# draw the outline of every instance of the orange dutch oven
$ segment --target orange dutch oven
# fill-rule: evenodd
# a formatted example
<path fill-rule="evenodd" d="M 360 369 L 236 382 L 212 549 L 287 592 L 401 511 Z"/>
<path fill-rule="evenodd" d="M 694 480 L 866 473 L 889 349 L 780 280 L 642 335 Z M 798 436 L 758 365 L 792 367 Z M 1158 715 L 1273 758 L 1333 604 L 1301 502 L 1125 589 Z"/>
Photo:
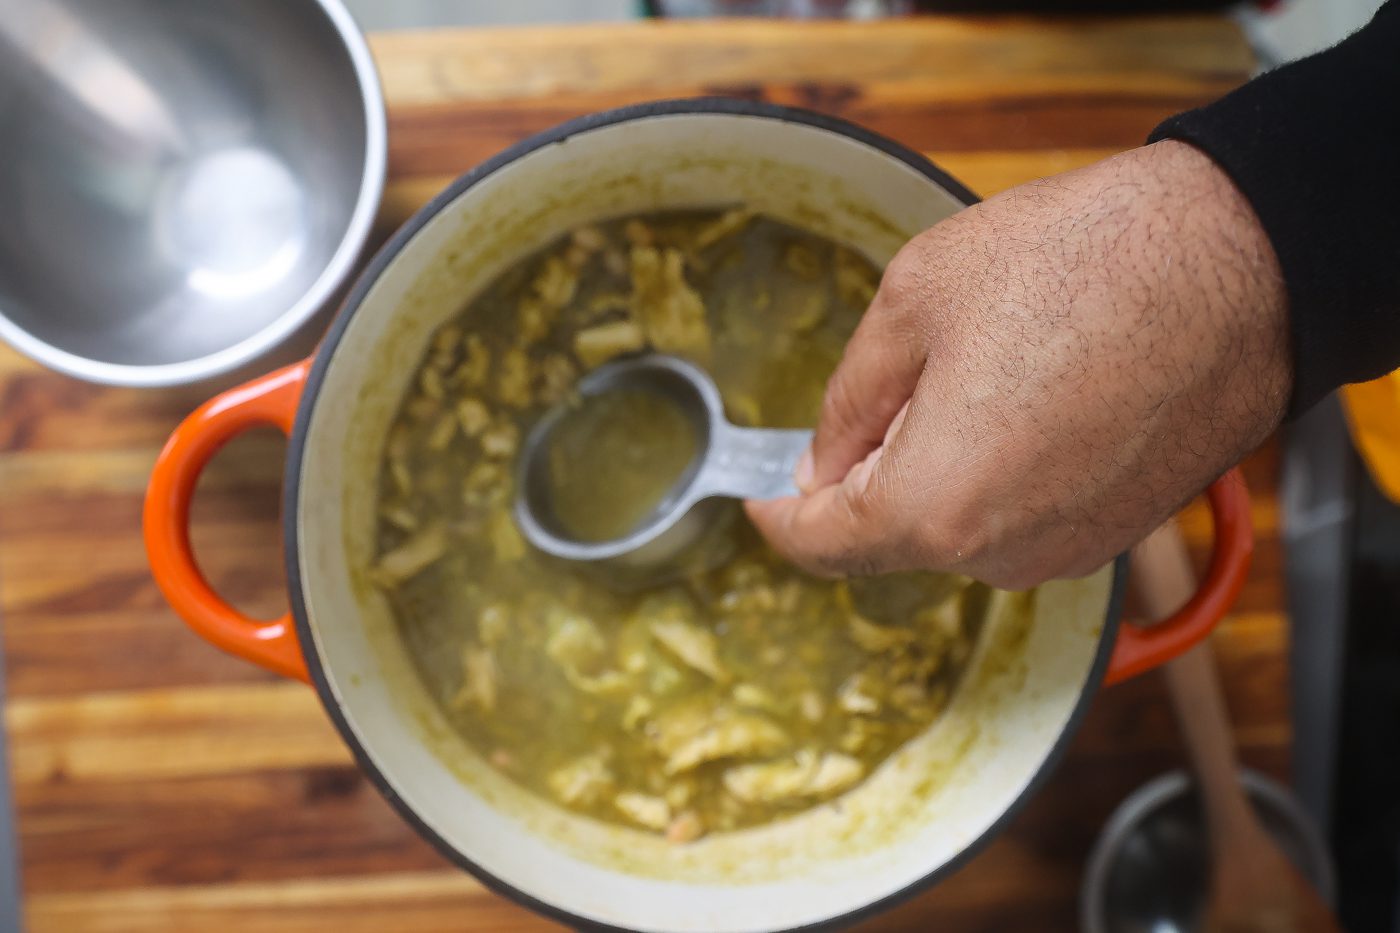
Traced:
<path fill-rule="evenodd" d="M 367 266 L 314 357 L 224 393 L 197 409 L 174 433 L 155 466 L 145 507 L 145 538 L 155 576 L 168 601 L 198 634 L 220 648 L 288 677 L 310 682 L 364 771 L 408 822 L 447 856 L 498 891 L 570 925 L 623 930 L 760 931 L 817 928 L 862 917 L 946 876 L 993 836 L 1051 771 L 1100 685 L 1126 679 L 1178 655 L 1208 634 L 1242 587 L 1252 548 L 1247 494 L 1234 470 L 1208 488 L 1216 545 L 1200 591 L 1174 617 L 1149 629 L 1120 624 L 1127 555 L 1082 579 L 1054 581 L 1039 589 L 1032 620 L 989 624 L 944 715 L 839 800 L 755 829 L 715 834 L 682 846 L 562 810 L 509 781 L 456 735 L 416 677 L 386 604 L 364 575 L 372 560 L 379 454 L 390 423 L 434 329 L 502 271 L 579 224 L 639 211 L 740 203 L 860 247 L 882 265 L 906 239 L 976 200 L 972 194 L 917 153 L 845 122 L 793 109 L 742 101 L 692 100 L 634 106 L 574 121 L 517 145 L 460 178 L 410 220 Z M 258 425 L 274 425 L 290 438 L 284 486 L 284 544 L 291 612 L 276 620 L 249 619 L 219 597 L 198 569 L 188 534 L 190 500 L 201 469 L 229 438 Z"/>

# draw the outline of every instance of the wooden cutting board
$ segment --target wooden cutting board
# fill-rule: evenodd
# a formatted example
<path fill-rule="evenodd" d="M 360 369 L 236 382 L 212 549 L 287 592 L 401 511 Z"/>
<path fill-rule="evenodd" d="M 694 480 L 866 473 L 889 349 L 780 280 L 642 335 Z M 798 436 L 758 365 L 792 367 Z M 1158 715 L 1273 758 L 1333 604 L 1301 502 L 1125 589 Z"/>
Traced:
<path fill-rule="evenodd" d="M 541 930 L 553 928 L 456 871 L 404 826 L 359 774 L 308 690 L 225 656 L 192 636 L 165 606 L 148 575 L 137 524 L 146 475 L 167 432 L 206 394 L 195 390 L 134 391 L 79 384 L 0 349 L 0 596 L 8 692 L 6 705 L 29 927 L 33 931 L 276 931 Z M 1253 62 L 1239 32 L 1223 18 L 1113 20 L 943 19 L 858 25 L 713 22 L 384 35 L 372 38 L 390 109 L 390 180 L 377 235 L 384 236 L 451 178 L 511 142 L 577 114 L 647 98 L 711 93 L 765 98 L 840 114 L 923 150 L 983 195 L 1136 145 L 1160 118 L 1219 95 L 1245 79 Z M 1152 675 L 1103 693 L 1059 771 L 1001 838 L 942 886 L 867 924 L 868 930 L 1069 931 L 1076 928 L 1075 898 L 1085 855 L 1109 810 L 1144 779 L 1183 762 L 1162 684 Z M 1248 462 L 1260 545 L 1251 582 L 1216 641 L 1240 744 L 1249 765 L 1282 774 L 1290 748 L 1274 446 Z M 270 617 L 285 608 L 276 520 L 283 441 L 267 434 L 241 439 L 204 476 L 195 512 L 196 549 L 216 588 L 250 611 Z M 1192 509 L 1183 526 L 1199 556 L 1209 541 L 1208 522 Z"/>

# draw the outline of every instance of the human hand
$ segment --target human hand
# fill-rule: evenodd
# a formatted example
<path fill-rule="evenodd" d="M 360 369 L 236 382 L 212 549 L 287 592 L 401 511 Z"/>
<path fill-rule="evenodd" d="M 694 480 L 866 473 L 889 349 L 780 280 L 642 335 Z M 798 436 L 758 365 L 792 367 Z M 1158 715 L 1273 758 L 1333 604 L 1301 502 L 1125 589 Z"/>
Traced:
<path fill-rule="evenodd" d="M 961 572 L 1001 587 L 1025 588 L 1052 578 L 1086 574 L 1134 544 L 1262 441 L 1280 422 L 1293 381 L 1285 293 L 1274 252 L 1248 204 L 1214 163 L 1191 146 L 1172 140 L 1122 154 L 1080 170 L 1021 186 L 959 213 L 914 238 L 895 256 L 829 384 L 809 459 L 797 470 L 801 497 L 745 504 L 751 518 L 778 551 L 811 571 L 830 576 L 919 569 Z"/>

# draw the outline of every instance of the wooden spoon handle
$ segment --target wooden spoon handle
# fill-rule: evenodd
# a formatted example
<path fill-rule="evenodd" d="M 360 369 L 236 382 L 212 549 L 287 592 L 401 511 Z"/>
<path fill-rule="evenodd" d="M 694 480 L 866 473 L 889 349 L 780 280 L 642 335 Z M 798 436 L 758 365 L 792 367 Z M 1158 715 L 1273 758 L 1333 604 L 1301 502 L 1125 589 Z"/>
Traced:
<path fill-rule="evenodd" d="M 1225 704 L 1209 641 L 1204 641 L 1163 667 L 1174 705 L 1198 781 L 1204 807 L 1212 857 L 1210 894 L 1203 928 L 1211 933 L 1330 933 L 1339 929 L 1329 907 L 1294 869 L 1259 821 L 1239 780 L 1237 756 Z M 1174 612 L 1195 590 L 1194 572 L 1183 540 L 1174 523 L 1169 522 L 1143 541 L 1132 553 L 1131 579 L 1139 602 L 1149 617 L 1157 620 Z"/>
<path fill-rule="evenodd" d="M 1209 641 L 1203 642 L 1163 667 L 1191 761 L 1199 780 L 1212 838 L 1226 843 L 1240 833 L 1251 835 L 1261 831 L 1238 778 L 1238 760 Z M 1131 580 L 1144 611 L 1154 620 L 1166 617 L 1192 596 L 1196 587 L 1195 575 L 1185 543 L 1174 522 L 1167 522 L 1135 548 L 1132 555 Z"/>

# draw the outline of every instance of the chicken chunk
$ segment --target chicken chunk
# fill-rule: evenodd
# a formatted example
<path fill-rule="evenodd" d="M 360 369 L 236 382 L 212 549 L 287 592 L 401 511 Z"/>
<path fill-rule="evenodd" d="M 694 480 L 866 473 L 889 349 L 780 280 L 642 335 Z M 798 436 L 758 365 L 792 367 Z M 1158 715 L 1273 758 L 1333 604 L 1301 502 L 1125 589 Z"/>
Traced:
<path fill-rule="evenodd" d="M 765 613 L 773 611 L 777 605 L 777 595 L 771 584 L 771 574 L 764 565 L 750 561 L 737 561 L 721 577 L 724 588 L 718 600 L 718 607 L 725 612 L 738 613 L 760 612 Z"/>
<path fill-rule="evenodd" d="M 477 437 L 489 426 L 491 418 L 489 409 L 483 402 L 476 398 L 468 396 L 458 401 L 455 407 L 456 414 L 464 435 L 473 438 Z"/>
<path fill-rule="evenodd" d="M 441 372 L 431 367 L 426 367 L 421 372 L 419 378 L 420 389 L 425 397 L 438 402 L 444 398 L 445 392 Z"/>
<path fill-rule="evenodd" d="M 817 766 L 817 755 L 809 749 L 801 749 L 791 758 L 768 762 L 751 763 L 732 767 L 725 771 L 722 782 L 726 790 L 737 799 L 746 803 L 773 803 L 803 796 Z"/>
<path fill-rule="evenodd" d="M 781 748 L 789 741 L 783 730 L 769 720 L 755 715 L 736 714 L 729 718 L 718 721 L 680 747 L 667 758 L 664 771 L 669 774 L 681 773 L 706 762 L 727 758 L 765 755 Z"/>
<path fill-rule="evenodd" d="M 891 705 L 913 720 L 930 719 L 942 704 L 931 693 L 927 682 L 915 679 L 902 682 L 891 689 L 889 696 Z"/>
<path fill-rule="evenodd" d="M 546 654 L 564 670 L 575 673 L 595 674 L 607 663 L 607 645 L 594 622 L 585 616 L 559 610 L 550 621 L 550 633 L 545 646 Z"/>
<path fill-rule="evenodd" d="M 793 802 L 804 798 L 829 796 L 849 788 L 859 781 L 864 773 L 864 767 L 857 758 L 837 752 L 818 753 L 811 749 L 802 749 L 789 758 L 734 766 L 725 771 L 722 780 L 725 789 L 737 799 L 750 804 L 768 804 Z"/>
<path fill-rule="evenodd" d="M 426 440 L 426 446 L 429 451 L 436 452 L 442 452 L 447 448 L 455 436 L 459 426 L 458 420 L 451 410 L 442 412 L 434 423 Z"/>
<path fill-rule="evenodd" d="M 852 756 L 834 752 L 828 752 L 821 755 L 817 768 L 808 785 L 808 793 L 817 796 L 827 796 L 847 789 L 859 781 L 864 775 L 864 765 Z"/>
<path fill-rule="evenodd" d="M 737 208 L 726 212 L 696 233 L 692 246 L 697 251 L 703 250 L 739 232 L 754 218 L 755 212 L 748 208 Z"/>
<path fill-rule="evenodd" d="M 570 247 L 562 254 L 547 256 L 527 292 L 520 299 L 517 306 L 517 321 L 522 342 L 527 345 L 538 343 L 548 335 L 558 320 L 560 312 L 572 301 L 577 290 L 580 271 L 586 259 L 586 252 Z"/>
<path fill-rule="evenodd" d="M 621 720 L 622 729 L 632 733 L 650 716 L 654 709 L 654 705 L 650 698 L 643 695 L 638 694 L 631 697 L 623 713 Z"/>
<path fill-rule="evenodd" d="M 675 810 L 682 809 L 691 803 L 699 792 L 699 780 L 693 775 L 687 775 L 673 779 L 666 785 L 663 795 L 667 802 Z"/>
<path fill-rule="evenodd" d="M 647 668 L 646 681 L 646 688 L 652 695 L 660 697 L 677 690 L 685 684 L 685 677 L 681 670 L 663 661 L 658 661 Z"/>
<path fill-rule="evenodd" d="M 837 744 L 843 751 L 851 753 L 866 753 L 889 738 L 891 725 L 880 720 L 858 717 L 850 720 Z"/>
<path fill-rule="evenodd" d="M 640 326 L 630 319 L 606 324 L 601 324 L 579 331 L 574 338 L 574 352 L 586 369 L 592 369 L 617 356 L 641 350 L 645 345 L 645 336 Z"/>
<path fill-rule="evenodd" d="M 729 681 L 729 675 L 718 654 L 718 642 L 713 632 L 682 618 L 672 617 L 654 620 L 651 625 L 651 631 L 656 640 L 687 665 L 713 680 L 723 683 Z"/>
<path fill-rule="evenodd" d="M 547 356 L 542 360 L 539 367 L 537 396 L 540 402 L 547 405 L 555 404 L 564 398 L 573 390 L 578 377 L 577 371 L 573 363 L 564 355 L 555 353 Z"/>
<path fill-rule="evenodd" d="M 463 683 L 448 704 L 452 709 L 460 711 L 470 706 L 484 713 L 491 713 L 496 707 L 498 690 L 498 673 L 494 656 L 490 650 L 474 644 L 470 644 L 463 649 L 462 657 Z"/>
<path fill-rule="evenodd" d="M 478 389 L 485 386 L 489 378 L 491 366 L 491 355 L 482 338 L 476 334 L 469 334 L 465 339 L 463 345 L 463 360 L 454 372 L 453 377 L 460 387 Z"/>
<path fill-rule="evenodd" d="M 560 802 L 574 806 L 595 804 L 603 799 L 613 788 L 615 780 L 602 755 L 596 753 L 577 758 L 550 773 L 546 781 L 551 791 Z"/>
<path fill-rule="evenodd" d="M 879 699 L 875 696 L 868 678 L 863 674 L 857 673 L 846 680 L 837 691 L 837 704 L 844 711 L 854 714 L 870 714 L 877 713 L 881 706 Z"/>
<path fill-rule="evenodd" d="M 389 524 L 401 531 L 408 532 L 416 531 L 420 525 L 418 518 L 406 505 L 384 505 L 379 509 L 380 517 Z"/>
<path fill-rule="evenodd" d="M 446 552 L 448 543 L 445 529 L 440 525 L 432 525 L 416 534 L 397 547 L 381 556 L 371 573 L 374 582 L 385 588 L 392 588 L 415 576 L 440 559 Z"/>
<path fill-rule="evenodd" d="M 928 628 L 932 634 L 951 642 L 961 636 L 963 625 L 963 593 L 958 593 L 933 607 L 919 614 L 917 621 Z M 1002 601 L 1000 597 L 994 597 L 994 602 Z"/>
<path fill-rule="evenodd" d="M 654 746 L 667 758 L 663 770 L 670 775 L 679 774 L 707 762 L 733 757 L 750 757 L 768 755 L 786 746 L 789 740 L 787 734 L 768 718 L 752 712 L 739 712 L 725 706 L 707 708 L 699 704 L 673 708 L 652 722 Z"/>
<path fill-rule="evenodd" d="M 557 312 L 571 302 L 577 290 L 578 284 L 578 270 L 573 268 L 559 256 L 548 256 L 545 261 L 543 267 L 531 286 L 531 291 L 549 308 Z"/>
<path fill-rule="evenodd" d="M 605 248 L 609 244 L 605 235 L 599 228 L 593 226 L 583 226 L 574 230 L 571 236 L 572 244 L 589 253 L 593 253 Z"/>
<path fill-rule="evenodd" d="M 747 683 L 740 683 L 735 685 L 731 692 L 733 699 L 739 706 L 753 709 L 768 710 L 774 709 L 779 705 L 771 693 L 765 689 L 756 685 Z"/>
<path fill-rule="evenodd" d="M 596 320 L 608 315 L 620 312 L 630 313 L 631 301 L 629 296 L 620 292 L 609 291 L 596 294 L 590 298 L 587 304 L 584 317 L 589 320 Z M 628 268 L 626 258 L 618 254 L 621 264 L 621 275 L 626 275 Z"/>
<path fill-rule="evenodd" d="M 853 641 L 864 650 L 874 653 L 881 653 L 907 646 L 916 640 L 917 634 L 912 630 L 890 626 L 883 626 L 870 621 L 859 615 L 853 613 L 848 619 L 847 631 Z"/>
<path fill-rule="evenodd" d="M 663 831 L 669 827 L 672 819 L 671 809 L 667 801 L 659 797 L 635 792 L 623 792 L 614 797 L 614 804 L 618 811 L 637 824 L 652 830 Z"/>
<path fill-rule="evenodd" d="M 519 347 L 515 347 L 506 352 L 502 358 L 496 386 L 496 396 L 501 402 L 516 408 L 525 408 L 532 403 L 530 366 L 526 351 Z"/>
<path fill-rule="evenodd" d="M 682 255 L 677 251 L 638 247 L 632 250 L 633 314 L 641 323 L 649 343 L 659 351 L 681 355 L 703 363 L 709 360 L 711 353 L 711 338 L 702 298 L 685 280 Z"/>
<path fill-rule="evenodd" d="M 482 451 L 489 457 L 500 459 L 508 458 L 514 455 L 518 447 L 519 439 L 519 430 L 513 422 L 507 421 L 501 421 L 489 428 L 481 435 L 480 440 Z"/>
<path fill-rule="evenodd" d="M 391 431 L 386 442 L 385 453 L 390 479 L 396 491 L 403 496 L 411 495 L 414 487 L 412 473 L 407 461 L 411 445 L 411 431 L 401 423 Z"/>
<path fill-rule="evenodd" d="M 500 505 L 509 497 L 513 482 L 505 467 L 496 462 L 482 461 L 473 466 L 467 473 L 463 485 L 463 500 L 466 505 L 477 508 Z"/>
<path fill-rule="evenodd" d="M 562 609 L 551 614 L 550 625 L 551 631 L 545 646 L 546 654 L 558 665 L 568 681 L 576 688 L 590 695 L 617 694 L 624 692 L 629 685 L 629 680 L 623 673 L 609 668 L 610 655 L 607 644 L 594 622 L 585 616 Z"/>

